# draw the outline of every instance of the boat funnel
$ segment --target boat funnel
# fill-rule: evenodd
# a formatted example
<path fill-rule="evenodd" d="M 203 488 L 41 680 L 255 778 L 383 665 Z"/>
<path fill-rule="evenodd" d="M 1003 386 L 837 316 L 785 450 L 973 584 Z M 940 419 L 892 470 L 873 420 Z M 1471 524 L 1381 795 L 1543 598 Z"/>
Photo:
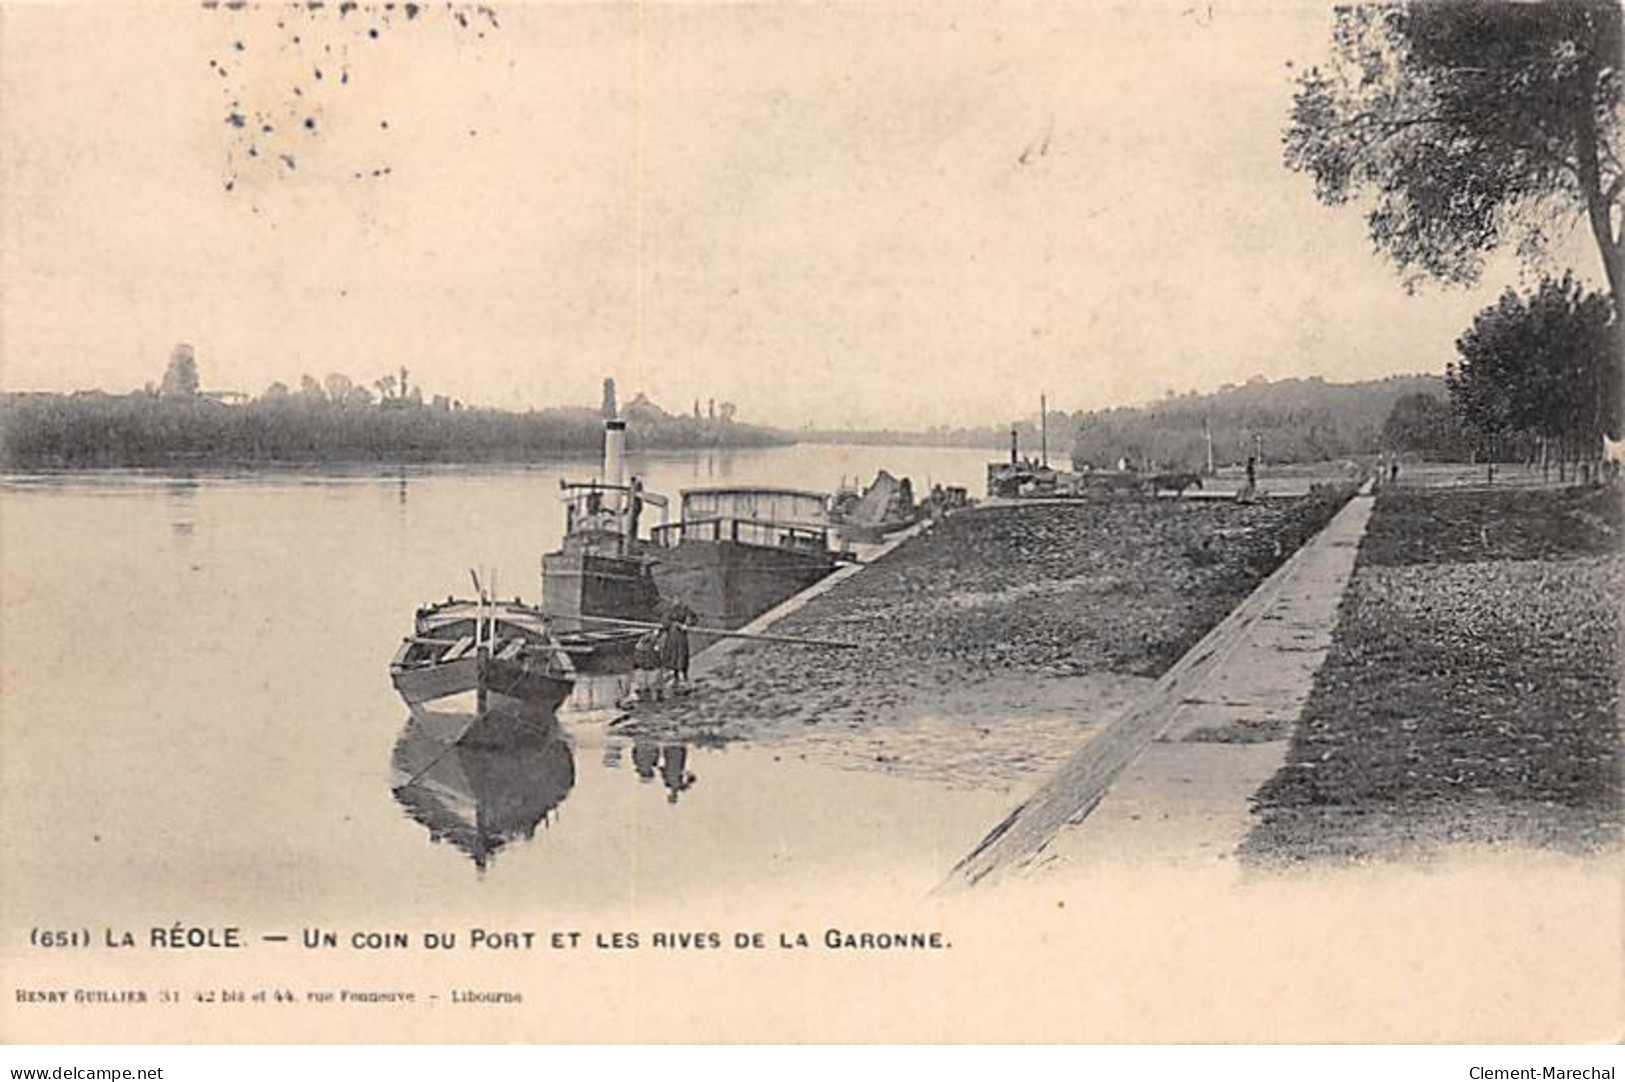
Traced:
<path fill-rule="evenodd" d="M 619 419 L 607 419 L 605 423 L 604 448 L 604 479 L 607 484 L 619 486 L 625 484 L 625 459 L 626 421 Z"/>

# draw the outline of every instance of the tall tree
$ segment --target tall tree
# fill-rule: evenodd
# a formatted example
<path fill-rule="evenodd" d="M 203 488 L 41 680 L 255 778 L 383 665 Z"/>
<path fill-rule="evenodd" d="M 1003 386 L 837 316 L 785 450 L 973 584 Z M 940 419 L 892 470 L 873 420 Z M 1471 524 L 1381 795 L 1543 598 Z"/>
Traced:
<path fill-rule="evenodd" d="M 327 399 L 336 404 L 346 404 L 354 385 L 350 377 L 342 373 L 334 372 L 328 374 L 322 382 Z"/>
<path fill-rule="evenodd" d="M 1375 198 L 1367 219 L 1372 238 L 1413 285 L 1422 276 L 1463 284 L 1478 280 L 1484 254 L 1510 241 L 1526 257 L 1542 252 L 1553 227 L 1577 216 L 1585 221 L 1598 247 L 1617 312 L 1625 270 L 1619 214 L 1625 183 L 1620 144 L 1621 8 L 1612 0 L 1559 0 L 1518 4 L 1503 0 L 1411 0 L 1340 7 L 1334 17 L 1331 64 L 1301 73 L 1284 142 L 1287 167 L 1312 174 L 1320 201 L 1334 206 L 1366 192 Z"/>
<path fill-rule="evenodd" d="M 195 396 L 199 390 L 199 375 L 193 347 L 184 343 L 176 345 L 173 349 L 159 388 L 160 394 L 167 396 Z"/>

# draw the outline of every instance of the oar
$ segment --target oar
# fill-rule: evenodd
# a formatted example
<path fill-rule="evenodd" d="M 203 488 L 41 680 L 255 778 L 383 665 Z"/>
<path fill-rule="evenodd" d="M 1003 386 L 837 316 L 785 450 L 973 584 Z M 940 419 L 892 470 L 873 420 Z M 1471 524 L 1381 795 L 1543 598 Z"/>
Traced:
<path fill-rule="evenodd" d="M 737 631 L 693 625 L 681 624 L 684 629 L 700 635 L 784 644 L 846 649 L 857 649 L 859 644 L 835 640 L 805 637 L 796 637 Z M 660 629 L 663 625 L 648 622 L 588 616 L 571 617 L 583 622 L 650 630 Z"/>

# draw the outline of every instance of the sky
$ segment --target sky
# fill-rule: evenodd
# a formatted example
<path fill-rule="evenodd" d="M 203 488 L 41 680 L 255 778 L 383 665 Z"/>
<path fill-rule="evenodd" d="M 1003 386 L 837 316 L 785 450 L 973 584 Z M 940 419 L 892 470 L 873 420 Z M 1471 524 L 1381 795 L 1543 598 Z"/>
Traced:
<path fill-rule="evenodd" d="M 1425 287 L 1413 297 L 1367 238 L 1359 208 L 1319 206 L 1308 179 L 1281 166 L 1280 142 L 1297 66 L 1325 60 L 1331 13 L 1320 5 L 1168 3 L 503 5 L 362 7 L 6 4 L 0 20 L 0 388 L 129 390 L 158 379 L 176 342 L 194 345 L 206 388 L 248 391 L 337 371 L 367 383 L 403 364 L 423 390 L 505 409 L 598 403 L 603 377 L 679 410 L 705 398 L 737 403 L 740 418 L 791 427 L 985 425 L 1034 414 L 1041 389 L 1055 409 L 1094 409 L 1268 376 L 1350 380 L 1444 369 L 1460 331 L 1521 272 L 1509 258 L 1492 259 L 1478 288 Z M 1600 277 L 1576 243 L 1581 275 Z"/>

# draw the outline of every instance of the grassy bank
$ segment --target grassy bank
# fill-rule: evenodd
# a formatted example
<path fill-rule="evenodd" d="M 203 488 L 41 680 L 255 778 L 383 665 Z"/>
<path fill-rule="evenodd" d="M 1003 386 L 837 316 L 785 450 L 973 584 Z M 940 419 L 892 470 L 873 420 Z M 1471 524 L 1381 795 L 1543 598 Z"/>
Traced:
<path fill-rule="evenodd" d="M 1619 715 L 1620 591 L 1625 582 L 1620 495 L 1607 489 L 1400 490 L 1380 496 L 1329 653 L 1293 739 L 1288 764 L 1255 796 L 1256 823 L 1243 851 L 1259 860 L 1345 859 L 1417 854 L 1451 842 L 1520 843 L 1567 849 L 1590 849 L 1619 839 L 1622 801 Z"/>

